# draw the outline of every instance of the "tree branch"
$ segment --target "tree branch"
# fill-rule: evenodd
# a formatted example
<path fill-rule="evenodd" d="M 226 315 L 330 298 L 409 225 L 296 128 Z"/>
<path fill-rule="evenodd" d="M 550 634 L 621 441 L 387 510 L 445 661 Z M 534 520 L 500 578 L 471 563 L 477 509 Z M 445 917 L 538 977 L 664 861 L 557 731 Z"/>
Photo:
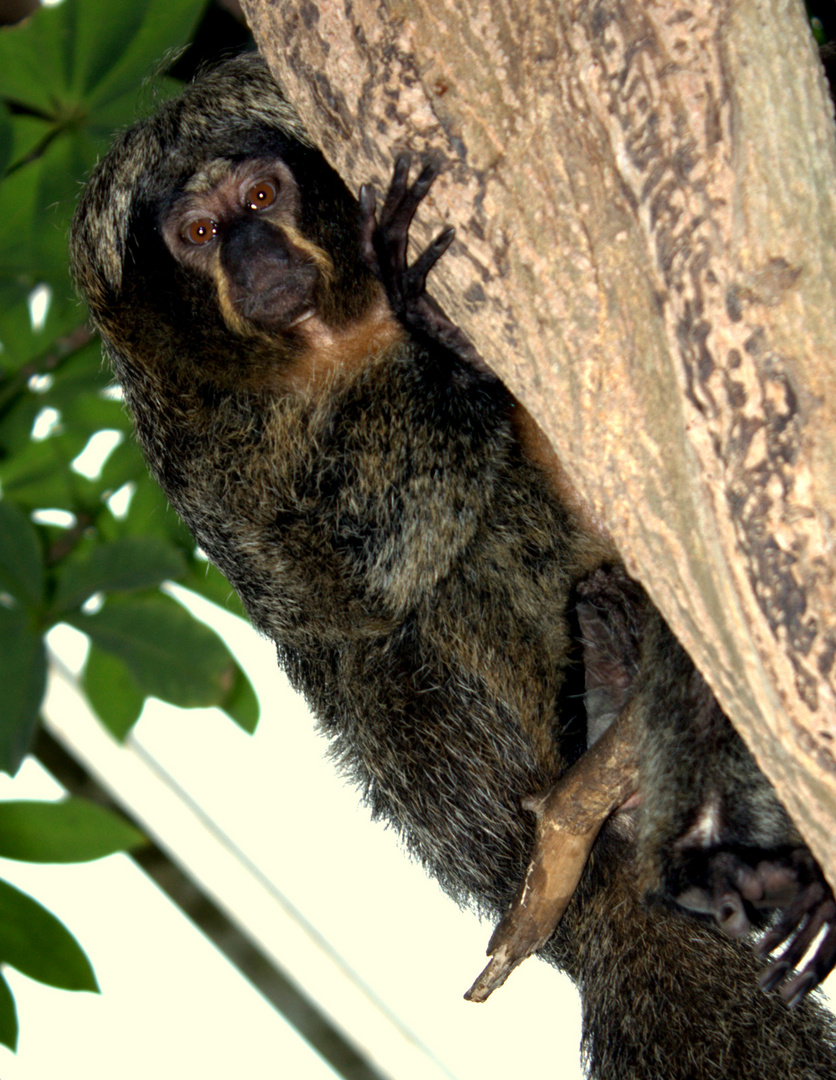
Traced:
<path fill-rule="evenodd" d="M 423 245 L 445 220 L 456 225 L 459 238 L 432 281 L 438 299 L 542 425 L 591 518 L 613 537 L 630 572 L 641 580 L 747 740 L 831 877 L 836 883 L 836 680 L 836 600 L 832 561 L 836 507 L 836 155 L 831 107 L 801 2 L 781 0 L 697 0 L 686 5 L 666 0 L 557 0 L 544 4 L 415 0 L 407 6 L 325 0 L 247 1 L 245 7 L 256 37 L 316 141 L 353 187 L 371 179 L 382 190 L 396 149 L 442 154 L 447 162 L 414 234 Z"/>

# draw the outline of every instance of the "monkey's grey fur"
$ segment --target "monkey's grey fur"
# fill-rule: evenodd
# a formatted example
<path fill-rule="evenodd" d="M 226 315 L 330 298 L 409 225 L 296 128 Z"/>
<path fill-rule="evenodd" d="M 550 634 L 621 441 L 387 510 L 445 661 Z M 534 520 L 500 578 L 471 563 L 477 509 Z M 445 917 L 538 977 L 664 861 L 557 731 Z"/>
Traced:
<path fill-rule="evenodd" d="M 623 676 L 643 706 L 641 805 L 635 830 L 622 817 L 604 829 L 574 900 L 543 956 L 569 973 L 583 995 L 584 1059 L 595 1080 L 759 1080 L 763 1077 L 836 1080 L 833 1023 L 819 1004 L 807 998 L 790 1011 L 778 995 L 758 990 L 751 945 L 726 938 L 712 922 L 674 910 L 673 899 L 692 888 L 715 905 L 713 856 L 752 851 L 769 861 L 803 849 L 794 828 L 701 679 L 639 590 L 606 560 L 612 555 L 560 504 L 519 438 L 516 405 L 501 385 L 398 310 L 409 332 L 390 315 L 362 244 L 357 205 L 315 150 L 257 58 L 227 62 L 117 140 L 88 182 L 74 221 L 71 244 L 75 279 L 99 328 L 153 473 L 203 549 L 237 588 L 255 625 L 276 642 L 281 663 L 308 698 L 343 770 L 361 788 L 372 812 L 394 823 L 408 847 L 451 894 L 498 918 L 518 889 L 530 851 L 534 827 L 520 800 L 550 783 L 585 747 L 585 715 L 577 677 L 582 663 Z M 173 219 L 190 178 L 266 156 L 280 159 L 292 172 L 300 205 L 280 244 L 302 266 L 300 235 L 334 264 L 316 285 L 314 320 L 244 333 L 218 300 L 221 279 L 247 276 L 246 260 L 236 255 L 231 271 L 195 272 L 171 254 Z M 346 362 L 331 349 L 334 339 L 346 342 Z M 591 629 L 584 649 L 577 622 Z"/>

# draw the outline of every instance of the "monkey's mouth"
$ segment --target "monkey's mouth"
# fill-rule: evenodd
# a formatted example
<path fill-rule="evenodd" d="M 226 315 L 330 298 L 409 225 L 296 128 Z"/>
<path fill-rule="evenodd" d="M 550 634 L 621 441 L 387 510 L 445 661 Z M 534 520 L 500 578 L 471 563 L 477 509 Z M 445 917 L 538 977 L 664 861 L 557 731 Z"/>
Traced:
<path fill-rule="evenodd" d="M 245 293 L 239 299 L 238 310 L 247 320 L 260 329 L 270 331 L 288 329 L 309 317 L 314 311 L 313 294 L 316 277 L 316 269 L 305 267 L 306 272 L 290 275 L 284 273 L 278 280 L 261 282 L 259 288 Z"/>

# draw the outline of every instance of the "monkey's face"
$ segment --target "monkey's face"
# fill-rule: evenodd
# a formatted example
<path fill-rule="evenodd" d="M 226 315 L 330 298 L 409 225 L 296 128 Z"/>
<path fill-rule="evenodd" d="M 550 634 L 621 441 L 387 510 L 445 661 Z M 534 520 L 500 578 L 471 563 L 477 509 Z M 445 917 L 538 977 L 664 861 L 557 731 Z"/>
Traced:
<path fill-rule="evenodd" d="M 192 176 L 161 221 L 161 232 L 169 252 L 180 265 L 214 282 L 219 308 L 228 327 L 242 336 L 261 331 L 271 333 L 297 324 L 315 311 L 318 291 L 330 281 L 333 267 L 330 257 L 299 230 L 301 204 L 300 191 L 288 167 L 278 158 L 256 158 L 236 164 L 218 158 Z"/>
<path fill-rule="evenodd" d="M 71 232 L 72 271 L 135 413 L 156 401 L 189 385 L 280 390 L 286 375 L 307 386 L 311 369 L 323 370 L 321 345 L 352 331 L 381 306 L 381 289 L 361 256 L 358 205 L 305 133 L 260 58 L 252 54 L 230 60 L 199 78 L 150 116 L 121 134 L 93 171 L 80 200 Z"/>

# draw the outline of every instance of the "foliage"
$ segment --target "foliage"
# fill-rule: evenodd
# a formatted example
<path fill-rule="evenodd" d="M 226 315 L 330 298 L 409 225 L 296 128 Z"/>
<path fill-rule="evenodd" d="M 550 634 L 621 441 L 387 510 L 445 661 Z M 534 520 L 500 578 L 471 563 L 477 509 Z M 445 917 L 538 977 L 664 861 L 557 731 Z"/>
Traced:
<path fill-rule="evenodd" d="M 0 802 L 0 857 L 33 862 L 81 862 L 141 845 L 145 839 L 141 833 L 112 811 L 80 799 L 67 798 L 59 802 Z M 0 880 L 0 965 L 10 965 L 31 978 L 62 989 L 97 991 L 98 987 L 92 967 L 81 946 L 61 922 L 34 899 L 5 881 Z M 18 1028 L 14 999 L 7 982 L 0 971 L 0 1043 L 16 1049 Z"/>
<path fill-rule="evenodd" d="M 16 773 L 36 729 L 47 676 L 47 631 L 64 622 L 84 632 L 91 642 L 82 681 L 90 702 L 106 726 L 120 739 L 131 729 L 150 694 L 182 706 L 217 705 L 248 731 L 257 723 L 257 703 L 250 684 L 218 636 L 160 589 L 172 580 L 227 606 L 232 590 L 200 554 L 148 475 L 131 436 L 130 422 L 102 364 L 99 343 L 91 336 L 69 280 L 66 235 L 79 184 L 116 130 L 177 89 L 176 81 L 163 75 L 148 77 L 192 36 L 206 0 L 142 0 L 115 6 L 105 0 L 67 0 L 0 34 L 0 677 L 5 689 L 0 714 L 0 770 Z M 0 804 L 0 857 L 73 862 L 135 845 L 142 837 L 115 815 L 75 800 L 57 804 Z M 96 989 L 90 964 L 68 931 L 32 899 L 0 881 L 0 960 L 39 980 L 70 989 Z M 17 1024 L 12 994 L 0 975 L 0 1043 L 16 1046 Z"/>

